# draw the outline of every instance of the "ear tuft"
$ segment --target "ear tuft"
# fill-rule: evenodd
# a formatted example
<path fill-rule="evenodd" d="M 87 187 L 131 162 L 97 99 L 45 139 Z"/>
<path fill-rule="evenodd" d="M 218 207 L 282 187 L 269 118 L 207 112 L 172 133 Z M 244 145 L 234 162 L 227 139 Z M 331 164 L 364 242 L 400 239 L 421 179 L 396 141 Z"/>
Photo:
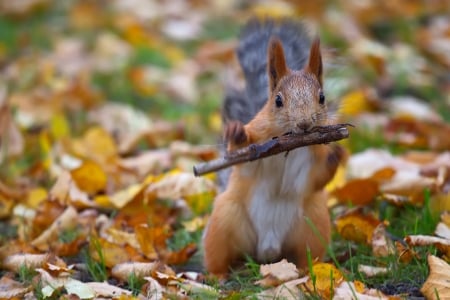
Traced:
<path fill-rule="evenodd" d="M 306 70 L 314 75 L 315 75 L 321 86 L 322 86 L 322 72 L 323 74 L 322 58 L 320 48 L 320 39 L 316 37 L 311 45 L 310 51 L 309 60 L 306 66 Z"/>
<path fill-rule="evenodd" d="M 286 64 L 283 48 L 281 42 L 278 38 L 274 37 L 269 41 L 268 56 L 268 73 L 270 88 L 270 93 L 274 90 L 281 78 L 288 73 L 288 68 Z"/>

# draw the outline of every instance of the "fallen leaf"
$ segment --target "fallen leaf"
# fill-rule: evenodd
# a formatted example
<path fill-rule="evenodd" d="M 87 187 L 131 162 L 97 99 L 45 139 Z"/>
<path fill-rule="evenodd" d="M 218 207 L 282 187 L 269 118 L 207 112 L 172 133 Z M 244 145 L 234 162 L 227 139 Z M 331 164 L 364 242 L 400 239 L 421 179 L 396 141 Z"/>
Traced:
<path fill-rule="evenodd" d="M 424 246 L 433 245 L 435 246 L 441 251 L 449 258 L 450 258 L 450 239 L 446 239 L 432 236 L 420 235 L 408 235 L 404 239 L 408 245 L 413 246 Z"/>
<path fill-rule="evenodd" d="M 215 298 L 215 299 L 219 298 L 220 294 L 220 291 L 213 287 L 208 285 L 196 282 L 196 281 L 186 279 L 179 282 L 178 281 L 172 282 L 169 282 L 169 286 L 172 283 L 176 284 L 178 286 L 187 293 L 190 294 L 198 294 L 205 298 L 211 298 L 209 299 Z"/>
<path fill-rule="evenodd" d="M 336 289 L 332 300 L 345 300 L 349 299 L 368 300 L 383 300 L 398 299 L 391 296 L 386 296 L 380 291 L 372 289 L 366 289 L 362 290 L 356 286 L 355 282 L 342 282 Z"/>
<path fill-rule="evenodd" d="M 392 240 L 388 238 L 387 234 L 386 233 L 386 226 L 383 224 L 379 224 L 374 230 L 372 237 L 371 244 L 372 248 L 372 252 L 375 257 L 385 257 L 394 253 L 395 251 L 394 249 Z"/>
<path fill-rule="evenodd" d="M 312 266 L 312 270 L 309 276 L 310 278 L 304 286 L 307 292 L 312 293 L 316 293 L 323 297 L 327 299 L 331 298 L 334 293 L 334 288 L 339 285 L 344 279 L 344 277 L 340 270 L 337 269 L 334 265 L 327 263 L 317 263 Z"/>
<path fill-rule="evenodd" d="M 3 299 L 23 299 L 24 295 L 33 289 L 34 288 L 30 285 L 27 286 L 22 283 L 16 281 L 6 276 L 3 276 L 0 280 L 0 298 Z"/>
<path fill-rule="evenodd" d="M 358 267 L 358 272 L 362 273 L 368 277 L 372 277 L 374 276 L 386 274 L 388 273 L 388 269 L 384 267 L 378 267 L 365 265 L 359 264 Z"/>
<path fill-rule="evenodd" d="M 70 205 L 54 222 L 52 225 L 39 236 L 31 242 L 31 246 L 32 245 L 42 251 L 48 251 L 53 243 L 57 242 L 58 235 L 64 231 L 72 229 L 76 227 L 78 223 L 77 222 L 78 214 L 76 210 Z"/>
<path fill-rule="evenodd" d="M 450 240 L 450 227 L 446 224 L 443 222 L 439 222 L 435 230 L 435 234 L 440 237 L 445 239 Z"/>
<path fill-rule="evenodd" d="M 264 287 L 271 287 L 279 285 L 284 282 L 292 280 L 298 278 L 299 273 L 295 264 L 288 262 L 285 258 L 279 262 L 271 264 L 260 265 L 260 273 L 263 278 L 255 283 Z"/>
<path fill-rule="evenodd" d="M 112 298 L 119 297 L 122 295 L 131 295 L 132 293 L 131 291 L 117 287 L 106 282 L 88 282 L 86 283 L 85 283 L 94 293 L 96 297 L 103 297 Z"/>
<path fill-rule="evenodd" d="M 339 217 L 335 220 L 336 228 L 338 232 L 343 238 L 357 242 L 361 243 L 365 243 L 369 244 L 372 243 L 372 238 L 375 228 L 382 223 L 370 214 L 362 214 L 362 211 L 359 209 L 355 209 Z"/>
<path fill-rule="evenodd" d="M 371 179 L 353 179 L 345 184 L 343 187 L 338 188 L 331 193 L 338 198 L 341 203 L 350 203 L 354 205 L 366 205 L 372 202 L 375 197 L 379 192 L 379 185 L 375 180 Z"/>
<path fill-rule="evenodd" d="M 428 261 L 430 272 L 428 277 L 421 289 L 421 291 L 427 299 L 450 299 L 450 265 L 441 259 L 432 255 L 428 255 Z"/>
<path fill-rule="evenodd" d="M 257 299 L 284 299 L 289 300 L 302 299 L 306 297 L 304 292 L 299 288 L 300 285 L 304 285 L 309 279 L 309 275 L 301 278 L 285 282 L 276 287 L 264 290 L 256 295 Z"/>
<path fill-rule="evenodd" d="M 111 270 L 111 275 L 123 281 L 127 282 L 131 274 L 133 274 L 139 278 L 143 278 L 152 274 L 158 267 L 158 262 L 127 262 L 125 263 L 121 263 L 114 266 Z"/>
<path fill-rule="evenodd" d="M 412 261 L 412 259 L 417 258 L 418 258 L 418 256 L 416 252 L 414 252 L 414 250 L 410 248 L 406 245 L 399 241 L 395 241 L 395 245 L 397 252 L 398 256 L 398 260 L 403 263 L 408 263 Z"/>
<path fill-rule="evenodd" d="M 107 177 L 104 171 L 101 166 L 96 163 L 88 160 L 83 162 L 81 166 L 70 171 L 72 178 L 76 184 L 78 188 L 87 193 L 92 195 L 97 193 L 97 192 L 105 190 L 107 183 Z"/>
<path fill-rule="evenodd" d="M 45 264 L 48 259 L 49 255 L 47 254 L 14 254 L 7 257 L 3 260 L 2 265 L 7 269 L 17 273 L 22 266 L 26 266 L 27 268 L 34 269 L 41 267 Z"/>
<path fill-rule="evenodd" d="M 149 296 L 149 300 L 158 300 L 163 298 L 163 294 L 165 290 L 158 281 L 151 277 L 144 277 L 143 279 L 147 281 L 148 283 L 145 287 L 144 285 L 144 290 L 145 294 Z"/>

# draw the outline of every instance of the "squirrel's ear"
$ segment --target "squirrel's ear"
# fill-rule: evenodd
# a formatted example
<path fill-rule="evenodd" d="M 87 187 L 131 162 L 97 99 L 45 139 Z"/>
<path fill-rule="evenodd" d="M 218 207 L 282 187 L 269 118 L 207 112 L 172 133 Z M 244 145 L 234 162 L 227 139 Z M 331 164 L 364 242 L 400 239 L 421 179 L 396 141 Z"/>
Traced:
<path fill-rule="evenodd" d="M 273 91 L 277 85 L 280 79 L 288 73 L 288 68 L 286 64 L 283 48 L 281 43 L 278 38 L 271 38 L 269 43 L 268 56 L 268 71 L 270 87 L 270 91 Z"/>
<path fill-rule="evenodd" d="M 323 70 L 321 53 L 320 48 L 320 39 L 316 37 L 311 45 L 309 59 L 308 63 L 306 67 L 307 71 L 315 75 L 319 82 L 322 87 L 322 74 Z"/>

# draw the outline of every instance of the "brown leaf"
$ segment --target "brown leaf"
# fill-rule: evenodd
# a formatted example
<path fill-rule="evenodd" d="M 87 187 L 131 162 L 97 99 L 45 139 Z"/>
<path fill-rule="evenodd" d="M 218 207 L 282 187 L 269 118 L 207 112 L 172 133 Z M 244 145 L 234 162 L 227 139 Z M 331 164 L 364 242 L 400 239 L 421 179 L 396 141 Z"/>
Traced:
<path fill-rule="evenodd" d="M 333 195 L 337 197 L 341 203 L 346 203 L 350 202 L 354 205 L 365 205 L 371 203 L 375 197 L 379 192 L 379 188 L 378 184 L 375 180 L 371 179 L 355 179 L 346 183 L 344 186 L 333 191 Z"/>
<path fill-rule="evenodd" d="M 450 299 L 450 268 L 449 264 L 435 256 L 429 254 L 428 258 L 428 262 L 430 270 L 430 273 L 427 279 L 423 285 L 421 291 L 427 299 Z"/>
<path fill-rule="evenodd" d="M 22 283 L 20 283 L 6 276 L 3 276 L 0 280 L 0 299 L 23 299 L 24 295 L 34 288 L 30 285 L 26 286 Z"/>
<path fill-rule="evenodd" d="M 31 269 L 35 269 L 43 266 L 48 260 L 49 254 L 14 254 L 9 256 L 4 259 L 2 265 L 6 268 L 17 273 L 18 273 L 20 268 L 24 265 Z"/>
<path fill-rule="evenodd" d="M 150 275 L 156 270 L 158 266 L 156 262 L 124 262 L 126 263 L 121 263 L 114 266 L 111 271 L 111 275 L 117 278 L 126 282 L 128 281 L 130 275 L 133 274 L 138 278 L 142 278 Z"/>
<path fill-rule="evenodd" d="M 433 245 L 435 246 L 441 251 L 449 258 L 450 258 L 450 239 L 446 239 L 432 236 L 420 235 L 410 235 L 405 237 L 405 241 L 411 246 L 422 246 Z"/>
<path fill-rule="evenodd" d="M 386 233 L 386 226 L 383 224 L 379 224 L 375 229 L 372 236 L 372 240 L 371 242 L 373 255 L 377 257 L 385 257 L 395 252 L 394 249 L 392 240 L 388 238 L 388 237 Z"/>
<path fill-rule="evenodd" d="M 111 268 L 118 264 L 131 261 L 142 262 L 146 260 L 138 251 L 128 245 L 121 245 L 112 243 L 102 238 L 98 238 L 91 241 L 89 247 L 89 252 L 92 258 L 93 258 L 97 261 L 101 261 L 99 254 L 100 250 L 102 254 L 104 263 L 107 267 Z"/>
<path fill-rule="evenodd" d="M 64 211 L 54 222 L 50 227 L 46 229 L 43 233 L 31 242 L 31 246 L 32 245 L 42 251 L 48 251 L 51 245 L 57 242 L 58 236 L 62 231 L 73 229 L 77 226 L 77 222 L 78 214 L 76 210 L 71 206 L 69 206 Z"/>
<path fill-rule="evenodd" d="M 403 263 L 407 263 L 411 262 L 411 260 L 418 257 L 417 253 L 412 249 L 405 245 L 399 241 L 395 241 L 395 245 L 398 255 L 398 260 Z"/>

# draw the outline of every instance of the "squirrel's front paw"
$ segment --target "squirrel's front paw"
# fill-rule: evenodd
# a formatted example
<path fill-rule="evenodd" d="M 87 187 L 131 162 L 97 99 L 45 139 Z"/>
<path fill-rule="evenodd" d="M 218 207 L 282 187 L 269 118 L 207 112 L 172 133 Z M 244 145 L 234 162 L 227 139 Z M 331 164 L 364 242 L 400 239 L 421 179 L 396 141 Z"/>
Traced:
<path fill-rule="evenodd" d="M 239 121 L 230 121 L 226 126 L 224 134 L 224 137 L 227 142 L 236 145 L 240 145 L 246 143 L 248 139 L 243 123 Z"/>

